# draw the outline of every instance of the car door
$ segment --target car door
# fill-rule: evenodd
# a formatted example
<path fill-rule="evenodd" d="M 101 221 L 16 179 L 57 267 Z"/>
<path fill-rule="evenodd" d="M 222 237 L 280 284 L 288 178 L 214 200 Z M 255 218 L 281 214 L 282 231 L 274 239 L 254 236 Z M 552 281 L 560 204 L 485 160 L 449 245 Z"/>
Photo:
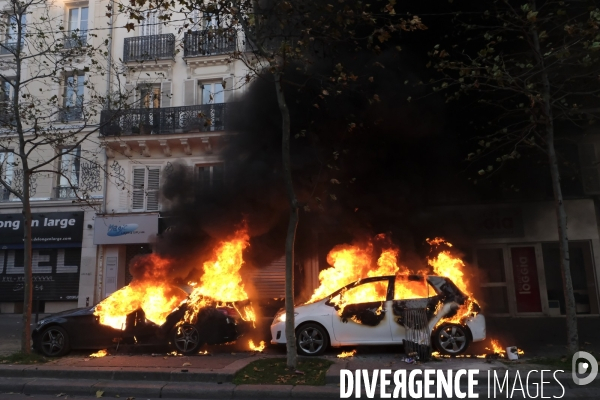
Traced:
<path fill-rule="evenodd" d="M 408 329 L 416 329 L 424 333 L 429 333 L 429 322 L 434 315 L 435 311 L 440 299 L 436 290 L 428 282 L 424 276 L 418 275 L 397 275 L 394 280 L 393 300 L 391 306 L 391 315 L 389 319 L 392 338 L 393 341 L 399 343 L 408 338 Z"/>
<path fill-rule="evenodd" d="M 344 288 L 330 300 L 329 304 L 336 305 L 336 311 L 332 317 L 333 332 L 336 340 L 346 345 L 390 343 L 392 338 L 389 324 L 391 301 L 390 283 L 392 278 L 384 277 L 382 278 L 367 278 Z"/>

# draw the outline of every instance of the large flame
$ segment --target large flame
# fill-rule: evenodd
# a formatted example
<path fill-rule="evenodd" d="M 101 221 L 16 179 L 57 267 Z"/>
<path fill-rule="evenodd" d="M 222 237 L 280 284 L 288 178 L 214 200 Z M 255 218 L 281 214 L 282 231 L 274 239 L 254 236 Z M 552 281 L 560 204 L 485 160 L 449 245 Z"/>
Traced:
<path fill-rule="evenodd" d="M 152 268 L 145 268 L 143 276 L 133 280 L 131 284 L 115 292 L 98 304 L 93 314 L 99 317 L 100 323 L 118 329 L 126 329 L 127 315 L 139 309 L 144 310 L 146 319 L 158 325 L 162 325 L 166 321 L 166 317 L 185 299 L 186 295 L 184 291 L 177 287 L 168 283 L 165 279 L 167 273 L 171 265 L 171 261 L 155 254 L 151 254 L 140 258 L 137 262 L 152 266 Z"/>
<path fill-rule="evenodd" d="M 417 280 L 407 279 L 410 272 L 407 268 L 398 263 L 399 250 L 391 245 L 381 233 L 374 238 L 378 241 L 384 241 L 384 246 L 378 255 L 372 241 L 362 246 L 345 244 L 334 247 L 327 256 L 327 261 L 331 267 L 320 272 L 319 277 L 320 284 L 307 303 L 311 303 L 327 297 L 342 287 L 369 277 L 396 275 L 395 286 L 395 299 L 411 299 L 424 298 L 435 295 L 424 280 Z M 475 304 L 472 293 L 469 287 L 470 282 L 465 274 L 465 263 L 459 258 L 454 256 L 448 251 L 441 251 L 434 257 L 427 260 L 433 270 L 433 274 L 450 278 L 468 298 L 453 317 L 441 321 L 459 323 L 474 312 Z M 384 301 L 387 294 L 385 282 L 374 282 L 352 287 L 348 287 L 329 300 L 338 307 L 338 313 L 342 313 L 344 308 L 347 304 Z M 444 245 L 448 247 L 453 245 L 440 238 L 426 240 L 433 247 Z M 414 271 L 418 275 L 428 275 L 428 270 Z"/>
<path fill-rule="evenodd" d="M 99 317 L 100 323 L 119 329 L 125 329 L 128 315 L 139 309 L 144 310 L 146 319 L 160 325 L 166 321 L 166 317 L 184 301 L 188 302 L 184 321 L 194 323 L 200 309 L 208 306 L 224 304 L 248 299 L 240 272 L 243 262 L 242 251 L 250 245 L 246 226 L 240 229 L 228 240 L 222 241 L 216 246 L 210 259 L 203 263 L 202 274 L 199 282 L 189 282 L 194 289 L 186 301 L 186 294 L 179 288 L 169 283 L 168 272 L 173 268 L 173 261 L 155 254 L 140 257 L 129 267 L 136 270 L 136 277 L 130 284 L 117 291 L 97 305 L 94 314 Z M 239 310 L 242 319 L 254 321 L 256 319 L 254 310 L 250 304 Z"/>

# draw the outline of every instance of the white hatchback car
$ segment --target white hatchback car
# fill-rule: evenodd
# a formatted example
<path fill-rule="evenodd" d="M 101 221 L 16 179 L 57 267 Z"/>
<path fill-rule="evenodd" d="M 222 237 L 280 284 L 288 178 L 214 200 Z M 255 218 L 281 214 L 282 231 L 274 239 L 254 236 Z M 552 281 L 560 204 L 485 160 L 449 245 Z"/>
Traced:
<path fill-rule="evenodd" d="M 485 318 L 479 311 L 479 307 L 474 302 L 471 312 L 457 323 L 439 322 L 443 319 L 449 319 L 456 315 L 461 305 L 470 300 L 447 278 L 438 276 L 398 275 L 365 278 L 345 286 L 323 299 L 316 302 L 295 307 L 295 317 L 296 337 L 298 352 L 303 355 L 318 355 L 323 353 L 329 345 L 333 347 L 356 345 L 380 345 L 401 344 L 408 342 L 427 346 L 431 343 L 439 351 L 444 354 L 454 355 L 464 352 L 471 342 L 481 341 L 486 338 Z M 286 344 L 284 310 L 277 313 L 271 326 L 272 344 Z M 414 293 L 419 293 L 418 298 L 414 298 Z"/>

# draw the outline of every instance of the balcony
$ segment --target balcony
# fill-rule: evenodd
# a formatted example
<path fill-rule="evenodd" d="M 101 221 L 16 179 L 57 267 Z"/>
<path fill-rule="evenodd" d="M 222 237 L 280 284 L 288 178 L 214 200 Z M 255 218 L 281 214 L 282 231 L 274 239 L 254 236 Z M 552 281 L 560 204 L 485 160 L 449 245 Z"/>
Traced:
<path fill-rule="evenodd" d="M 69 32 L 69 35 L 65 37 L 64 42 L 64 49 L 71 49 L 83 47 L 87 46 L 87 42 L 88 30 L 78 31 Z"/>
<path fill-rule="evenodd" d="M 175 51 L 175 34 L 164 34 L 160 35 L 155 35 L 125 38 L 124 45 L 123 62 L 140 62 L 152 60 L 156 60 L 173 59 Z"/>
<path fill-rule="evenodd" d="M 107 110 L 101 111 L 101 125 L 100 134 L 103 136 L 173 134 L 180 133 L 221 131 L 225 129 L 224 123 L 226 108 L 226 103 L 212 104 L 151 109 Z"/>
<path fill-rule="evenodd" d="M 237 49 L 237 36 L 235 30 L 220 31 L 220 30 L 209 29 L 209 30 L 196 31 L 185 33 L 184 38 L 184 57 L 194 57 L 207 56 L 231 53 Z"/>

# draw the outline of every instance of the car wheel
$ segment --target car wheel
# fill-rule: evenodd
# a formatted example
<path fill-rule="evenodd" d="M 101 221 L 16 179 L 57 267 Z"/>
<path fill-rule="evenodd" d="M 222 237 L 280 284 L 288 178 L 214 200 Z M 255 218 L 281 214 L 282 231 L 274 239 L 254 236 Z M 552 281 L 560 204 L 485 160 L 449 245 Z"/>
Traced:
<path fill-rule="evenodd" d="M 327 331 L 321 325 L 314 323 L 308 323 L 298 328 L 296 334 L 296 341 L 298 352 L 302 355 L 311 356 L 320 355 L 328 348 L 329 342 Z"/>
<path fill-rule="evenodd" d="M 200 333 L 198 329 L 195 325 L 189 324 L 184 324 L 174 329 L 173 338 L 173 342 L 175 347 L 178 352 L 185 354 L 190 354 L 198 352 L 203 343 L 200 337 Z"/>
<path fill-rule="evenodd" d="M 53 357 L 63 356 L 69 352 L 69 339 L 66 330 L 59 326 L 52 326 L 47 328 L 40 334 L 39 345 L 39 350 L 44 356 Z"/>
<path fill-rule="evenodd" d="M 438 328 L 434 333 L 433 341 L 435 346 L 441 354 L 452 355 L 456 355 L 462 353 L 467 349 L 470 342 L 469 335 L 466 328 L 457 324 L 445 324 Z"/>

